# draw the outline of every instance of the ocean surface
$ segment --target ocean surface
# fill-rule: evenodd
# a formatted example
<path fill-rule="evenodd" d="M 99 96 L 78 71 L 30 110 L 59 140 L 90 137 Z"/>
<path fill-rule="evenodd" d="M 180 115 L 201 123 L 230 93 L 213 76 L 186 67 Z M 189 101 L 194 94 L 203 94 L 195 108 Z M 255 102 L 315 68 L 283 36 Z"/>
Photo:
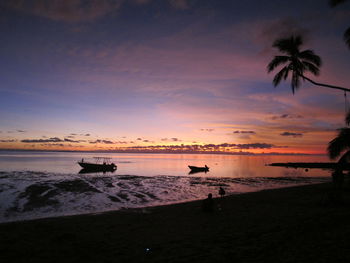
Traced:
<path fill-rule="evenodd" d="M 0 151 L 0 222 L 6 222 L 29 219 L 88 213 L 97 213 L 105 211 L 144 207 L 146 212 L 146 207 L 184 202 L 193 200 L 204 199 L 210 193 L 218 197 L 218 190 L 220 186 L 224 188 L 227 194 L 235 194 L 277 188 L 330 181 L 330 172 L 319 169 L 308 169 L 310 170 L 266 166 L 266 164 L 277 162 L 326 162 L 330 160 L 325 156 L 263 156 L 199 154 L 133 154 L 111 153 L 43 152 Z M 80 168 L 77 162 L 84 158 L 85 161 L 93 161 L 94 156 L 110 157 L 118 167 L 115 172 L 79 174 Z M 202 166 L 206 165 L 210 167 L 210 172 L 190 174 L 187 165 Z"/>

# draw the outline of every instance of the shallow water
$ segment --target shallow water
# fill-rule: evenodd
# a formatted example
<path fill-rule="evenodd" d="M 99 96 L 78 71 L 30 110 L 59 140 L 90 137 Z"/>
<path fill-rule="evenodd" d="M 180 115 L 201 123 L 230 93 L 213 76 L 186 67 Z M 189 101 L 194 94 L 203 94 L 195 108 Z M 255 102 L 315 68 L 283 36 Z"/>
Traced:
<path fill-rule="evenodd" d="M 97 153 L 54 153 L 32 152 L 0 152 L 0 222 L 46 217 L 98 212 L 175 203 L 205 198 L 209 192 L 217 196 L 218 189 L 221 185 L 228 194 L 234 194 L 288 186 L 324 182 L 330 180 L 329 172 L 318 169 L 310 169 L 308 173 L 302 169 L 295 169 L 264 166 L 272 162 L 314 162 L 329 161 L 325 156 L 258 156 L 159 154 L 98 154 L 112 158 L 119 168 L 113 173 L 101 173 L 79 174 L 80 169 L 76 162 L 82 158 L 87 161 Z M 207 173 L 188 174 L 189 170 L 186 165 L 193 165 L 204 166 L 206 163 L 211 170 Z"/>

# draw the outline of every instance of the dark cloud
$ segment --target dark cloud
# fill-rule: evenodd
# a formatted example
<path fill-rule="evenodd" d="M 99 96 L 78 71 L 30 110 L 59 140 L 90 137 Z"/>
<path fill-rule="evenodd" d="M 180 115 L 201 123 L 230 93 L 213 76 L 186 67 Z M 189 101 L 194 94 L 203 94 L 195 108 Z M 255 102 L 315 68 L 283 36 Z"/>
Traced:
<path fill-rule="evenodd" d="M 130 142 L 124 141 L 116 141 L 115 144 L 127 144 Z"/>
<path fill-rule="evenodd" d="M 27 131 L 23 130 L 17 130 L 17 132 L 21 133 L 25 133 Z"/>
<path fill-rule="evenodd" d="M 102 143 L 107 144 L 116 144 L 112 141 L 108 140 L 102 140 Z"/>
<path fill-rule="evenodd" d="M 275 120 L 278 119 L 299 119 L 304 117 L 300 115 L 288 114 L 283 114 L 281 115 L 276 115 L 271 117 L 271 119 Z"/>
<path fill-rule="evenodd" d="M 232 133 L 236 134 L 257 134 L 253 131 L 243 131 L 237 130 Z"/>
<path fill-rule="evenodd" d="M 55 143 L 59 142 L 63 142 L 65 141 L 57 137 L 51 137 L 53 138 L 45 139 L 27 139 L 21 140 L 21 142 L 26 143 L 42 143 L 57 142 Z"/>
<path fill-rule="evenodd" d="M 5 143 L 13 142 L 17 142 L 17 140 L 15 139 L 10 139 L 6 140 L 0 140 L 0 142 Z"/>
<path fill-rule="evenodd" d="M 194 145 L 166 145 L 144 146 L 133 146 L 125 148 L 127 149 L 133 149 L 143 151 L 141 150 L 151 151 L 155 150 L 167 152 L 175 151 L 190 152 L 200 152 L 215 151 L 219 151 L 227 149 L 236 149 L 240 150 L 255 149 L 262 149 L 281 148 L 285 148 L 288 146 L 277 146 L 272 144 L 266 143 L 261 143 L 241 144 L 224 143 L 220 144 L 216 144 Z"/>
<path fill-rule="evenodd" d="M 147 140 L 143 140 L 143 142 L 147 142 L 147 143 L 151 141 Z"/>
<path fill-rule="evenodd" d="M 208 129 L 201 129 L 199 130 L 204 131 L 211 132 L 215 130 L 216 129 L 210 129 L 206 128 Z"/>
<path fill-rule="evenodd" d="M 39 145 L 44 146 L 52 146 L 50 147 L 54 146 L 58 146 L 61 147 L 68 146 L 61 143 L 50 143 L 52 144 L 46 143 L 44 143 Z"/>
<path fill-rule="evenodd" d="M 171 138 L 171 140 L 175 142 L 180 141 L 182 141 L 180 139 L 176 138 Z"/>
<path fill-rule="evenodd" d="M 67 136 L 67 138 L 74 138 L 76 137 L 72 135 L 68 135 L 70 136 Z"/>
<path fill-rule="evenodd" d="M 102 140 L 98 139 L 94 141 L 89 141 L 90 144 L 99 144 L 97 143 L 104 144 L 115 144 L 115 142 L 108 140 Z"/>
<path fill-rule="evenodd" d="M 72 133 L 69 135 L 74 136 L 79 135 L 75 133 Z"/>
<path fill-rule="evenodd" d="M 143 139 L 141 138 L 137 138 L 137 140 L 141 141 Z"/>
<path fill-rule="evenodd" d="M 284 132 L 279 135 L 283 136 L 287 136 L 296 138 L 297 137 L 301 137 L 304 135 L 301 133 L 288 132 Z"/>
<path fill-rule="evenodd" d="M 87 136 L 87 137 L 91 135 L 88 133 L 83 136 Z"/>
<path fill-rule="evenodd" d="M 82 141 L 79 140 L 73 140 L 66 138 L 65 137 L 64 142 L 78 143 Z"/>

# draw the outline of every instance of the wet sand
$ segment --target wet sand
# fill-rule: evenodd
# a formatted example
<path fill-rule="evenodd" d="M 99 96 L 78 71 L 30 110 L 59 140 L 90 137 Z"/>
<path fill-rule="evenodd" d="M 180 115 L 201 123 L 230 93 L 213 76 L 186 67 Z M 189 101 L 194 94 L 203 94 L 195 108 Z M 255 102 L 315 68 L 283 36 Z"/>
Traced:
<path fill-rule="evenodd" d="M 331 183 L 270 190 L 231 196 L 215 200 L 216 210 L 212 213 L 201 212 L 201 202 L 193 202 L 167 206 L 111 212 L 94 215 L 82 215 L 0 224 L 0 262 L 180 262 L 348 262 L 350 258 L 350 192 L 346 189 L 343 204 L 331 203 L 327 195 L 331 192 Z"/>

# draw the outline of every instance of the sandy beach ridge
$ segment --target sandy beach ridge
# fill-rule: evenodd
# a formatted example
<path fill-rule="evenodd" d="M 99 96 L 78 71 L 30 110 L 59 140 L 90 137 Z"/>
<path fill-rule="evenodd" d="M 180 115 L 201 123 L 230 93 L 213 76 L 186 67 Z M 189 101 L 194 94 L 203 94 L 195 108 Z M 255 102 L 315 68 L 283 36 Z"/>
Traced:
<path fill-rule="evenodd" d="M 350 258 L 350 192 L 345 188 L 343 203 L 332 203 L 329 198 L 332 188 L 332 184 L 317 184 L 234 195 L 215 199 L 216 210 L 212 213 L 204 213 L 201 209 L 201 201 L 164 206 L 96 214 L 71 216 L 0 224 L 0 262 L 347 262 Z"/>

